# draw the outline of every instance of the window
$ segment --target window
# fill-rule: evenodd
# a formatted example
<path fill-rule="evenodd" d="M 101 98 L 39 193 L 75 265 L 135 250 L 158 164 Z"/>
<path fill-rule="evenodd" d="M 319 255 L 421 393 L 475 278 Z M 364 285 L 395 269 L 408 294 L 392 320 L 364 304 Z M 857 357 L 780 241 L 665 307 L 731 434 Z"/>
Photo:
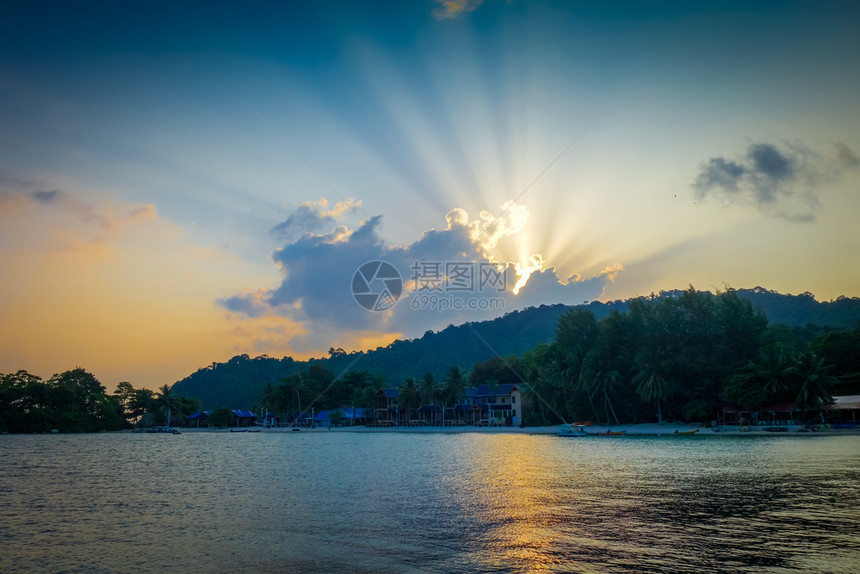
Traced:
<path fill-rule="evenodd" d="M 511 402 L 512 404 L 516 403 L 516 396 L 511 396 Z"/>

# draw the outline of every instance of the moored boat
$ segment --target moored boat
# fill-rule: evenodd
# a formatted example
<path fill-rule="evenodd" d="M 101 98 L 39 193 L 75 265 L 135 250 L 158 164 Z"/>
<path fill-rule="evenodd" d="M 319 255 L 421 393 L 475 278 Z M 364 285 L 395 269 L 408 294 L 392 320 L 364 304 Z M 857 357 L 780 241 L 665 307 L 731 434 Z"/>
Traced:
<path fill-rule="evenodd" d="M 556 434 L 561 437 L 575 437 L 588 436 L 589 434 L 585 429 L 585 425 L 568 424 L 570 425 L 562 425 L 560 429 Z"/>
<path fill-rule="evenodd" d="M 684 436 L 691 436 L 697 433 L 699 429 L 695 429 L 682 431 L 676 429 L 674 433 L 675 435 Z"/>
<path fill-rule="evenodd" d="M 148 433 L 167 434 L 182 434 L 177 429 L 167 426 L 157 426 L 147 430 Z"/>
<path fill-rule="evenodd" d="M 600 436 L 620 436 L 625 435 L 627 431 L 626 430 L 618 431 L 613 431 L 610 429 L 606 431 L 601 433 L 593 433 Z"/>

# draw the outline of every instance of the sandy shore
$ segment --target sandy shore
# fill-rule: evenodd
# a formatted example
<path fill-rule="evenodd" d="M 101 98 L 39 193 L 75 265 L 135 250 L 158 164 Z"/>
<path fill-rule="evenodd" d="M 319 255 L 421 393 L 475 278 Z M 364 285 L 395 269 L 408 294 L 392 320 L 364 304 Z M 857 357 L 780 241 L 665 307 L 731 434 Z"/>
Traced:
<path fill-rule="evenodd" d="M 625 436 L 664 436 L 675 435 L 676 431 L 680 432 L 696 430 L 695 437 L 710 436 L 714 437 L 725 436 L 787 436 L 860 435 L 860 429 L 846 430 L 824 430 L 813 432 L 804 432 L 800 426 L 788 427 L 786 432 L 776 432 L 763 430 L 767 427 L 748 427 L 749 430 L 741 430 L 737 427 L 721 427 L 716 433 L 714 429 L 704 427 L 699 423 L 682 424 L 668 423 L 661 425 L 654 423 L 642 423 L 625 425 L 603 426 L 590 426 L 586 428 L 588 433 L 597 434 L 609 431 L 626 431 Z M 324 433 L 335 432 L 368 433 L 454 434 L 459 433 L 550 435 L 556 434 L 560 429 L 560 425 L 539 427 L 436 427 L 432 426 L 416 427 L 377 427 L 351 426 L 330 428 L 302 428 L 300 432 L 307 433 Z M 230 432 L 231 429 L 181 428 L 180 432 Z M 278 433 L 295 432 L 288 428 L 273 428 L 269 429 L 256 429 L 268 433 Z"/>

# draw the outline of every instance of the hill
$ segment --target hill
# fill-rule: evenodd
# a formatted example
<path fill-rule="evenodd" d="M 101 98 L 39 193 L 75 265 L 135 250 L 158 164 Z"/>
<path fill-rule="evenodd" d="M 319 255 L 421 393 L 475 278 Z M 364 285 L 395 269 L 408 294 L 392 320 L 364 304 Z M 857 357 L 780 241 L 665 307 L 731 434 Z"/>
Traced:
<path fill-rule="evenodd" d="M 420 338 L 395 341 L 386 347 L 354 353 L 334 353 L 326 358 L 296 361 L 289 357 L 280 359 L 264 356 L 252 358 L 247 355 L 235 356 L 225 363 L 214 363 L 195 372 L 175 384 L 174 391 L 180 395 L 199 398 L 207 409 L 222 406 L 233 408 L 251 408 L 259 402 L 263 387 L 293 373 L 306 371 L 312 364 L 321 364 L 338 376 L 352 370 L 365 370 L 384 377 L 387 385 L 396 386 L 407 376 L 419 377 L 428 372 L 440 376 L 452 365 L 458 365 L 469 371 L 475 364 L 496 356 L 520 355 L 539 343 L 553 341 L 557 320 L 570 307 L 558 304 L 514 311 L 494 320 L 452 325 L 438 332 L 428 331 Z M 812 294 L 788 295 L 757 287 L 735 291 L 739 296 L 748 299 L 765 313 L 771 323 L 782 323 L 792 327 L 815 325 L 828 329 L 851 329 L 860 322 L 860 298 L 841 298 L 828 302 L 817 302 Z M 598 319 L 608 316 L 613 310 L 627 311 L 627 301 L 593 302 L 582 306 L 592 311 Z M 665 291 L 648 298 L 677 297 L 682 291 Z"/>

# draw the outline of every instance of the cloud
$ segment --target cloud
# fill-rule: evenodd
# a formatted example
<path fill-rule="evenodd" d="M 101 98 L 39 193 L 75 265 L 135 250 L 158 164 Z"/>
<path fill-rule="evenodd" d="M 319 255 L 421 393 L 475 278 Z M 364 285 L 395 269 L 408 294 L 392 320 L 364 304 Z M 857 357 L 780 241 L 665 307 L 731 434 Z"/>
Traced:
<path fill-rule="evenodd" d="M 734 159 L 716 157 L 701 165 L 693 184 L 695 196 L 699 199 L 713 198 L 721 201 L 726 205 L 751 205 L 768 215 L 795 222 L 806 222 L 813 221 L 821 205 L 820 199 L 821 191 L 835 182 L 846 168 L 856 167 L 860 161 L 844 143 L 835 144 L 835 157 L 822 156 L 799 142 L 788 142 L 779 146 L 768 143 L 752 143 L 743 155 Z"/>
<path fill-rule="evenodd" d="M 331 210 L 327 210 L 328 204 L 327 199 L 323 198 L 317 202 L 306 202 L 302 204 L 289 216 L 287 220 L 275 226 L 272 230 L 272 234 L 282 239 L 295 238 L 305 233 L 313 233 L 332 226 L 341 215 L 348 211 L 355 212 L 356 208 L 360 206 L 360 201 L 348 200 L 337 203 Z"/>
<path fill-rule="evenodd" d="M 599 298 L 605 286 L 624 270 L 620 264 L 611 265 L 595 276 L 586 278 L 574 275 L 564 279 L 537 254 L 525 263 L 497 260 L 491 247 L 501 238 L 521 232 L 528 213 L 524 206 L 508 204 L 499 219 L 482 212 L 473 222 L 465 210 L 456 207 L 447 213 L 444 228 L 426 230 L 409 245 L 389 245 L 382 237 L 383 217 L 379 215 L 366 219 L 353 229 L 341 224 L 345 211 L 329 216 L 330 229 L 306 233 L 275 250 L 271 258 L 282 273 L 282 280 L 276 288 L 219 298 L 217 304 L 240 318 L 255 319 L 276 316 L 284 317 L 304 325 L 304 332 L 289 343 L 294 350 L 316 350 L 366 341 L 379 341 L 386 333 L 411 337 L 452 324 L 489 319 L 522 307 L 558 303 L 578 303 Z M 402 294 L 393 306 L 380 305 L 383 311 L 367 311 L 353 294 L 354 285 L 365 286 L 374 294 L 382 293 L 388 284 L 380 277 L 362 278 L 354 284 L 357 270 L 369 261 L 383 261 L 392 265 L 400 275 Z M 306 208 L 314 204 L 303 204 L 298 221 L 312 211 Z M 519 279 L 524 279 L 517 295 L 513 290 Z M 323 218 L 313 218 L 313 226 Z"/>
<path fill-rule="evenodd" d="M 841 142 L 837 142 L 834 146 L 836 150 L 838 161 L 843 165 L 850 168 L 855 168 L 860 166 L 860 160 L 847 145 Z"/>
<path fill-rule="evenodd" d="M 439 20 L 455 18 L 461 15 L 476 10 L 483 2 L 483 0 L 432 0 L 439 5 L 433 12 L 433 16 Z"/>

